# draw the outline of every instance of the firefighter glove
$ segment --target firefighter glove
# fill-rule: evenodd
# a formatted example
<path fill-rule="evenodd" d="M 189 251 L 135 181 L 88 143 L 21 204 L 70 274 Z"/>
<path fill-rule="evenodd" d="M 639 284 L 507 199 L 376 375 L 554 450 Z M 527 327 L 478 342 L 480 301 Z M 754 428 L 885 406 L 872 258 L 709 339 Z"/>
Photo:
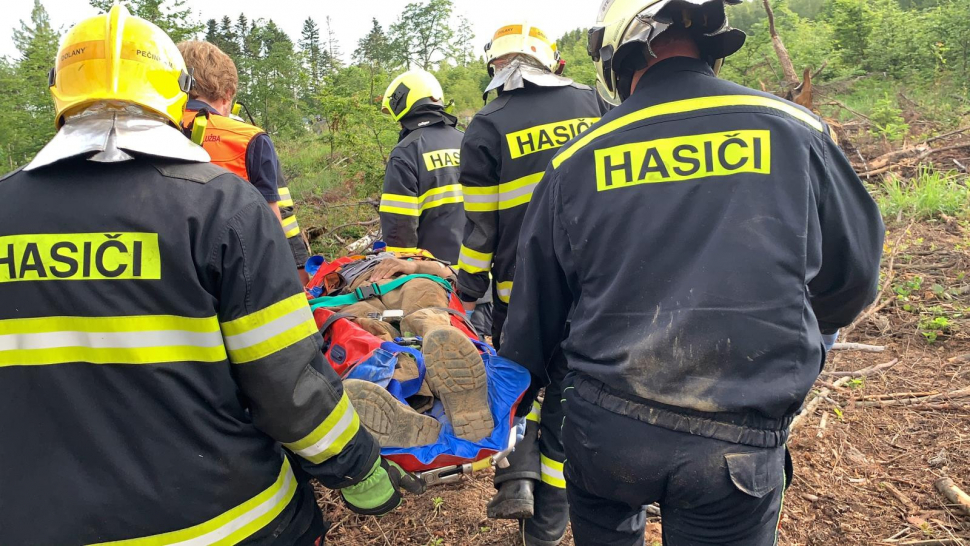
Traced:
<path fill-rule="evenodd" d="M 395 463 L 379 458 L 366 478 L 357 484 L 341 489 L 341 494 L 348 506 L 353 512 L 363 515 L 383 515 L 395 509 L 401 502 L 402 498 L 399 489 L 404 481 L 405 486 L 418 479 L 408 473 Z"/>

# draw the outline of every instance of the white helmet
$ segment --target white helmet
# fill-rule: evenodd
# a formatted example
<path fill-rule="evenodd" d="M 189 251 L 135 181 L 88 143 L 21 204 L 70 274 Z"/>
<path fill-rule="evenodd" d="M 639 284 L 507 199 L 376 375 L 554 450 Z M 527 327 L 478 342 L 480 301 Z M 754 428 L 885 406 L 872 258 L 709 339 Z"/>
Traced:
<path fill-rule="evenodd" d="M 671 26 L 688 29 L 696 42 L 704 59 L 717 71 L 723 58 L 734 53 L 742 47 L 746 36 L 742 31 L 729 27 L 725 4 L 738 4 L 743 0 L 604 0 L 598 12 L 596 24 L 589 30 L 587 50 L 597 69 L 598 89 L 608 103 L 626 99 L 629 95 L 633 74 L 647 66 L 648 56 L 654 56 L 649 44 Z"/>
<path fill-rule="evenodd" d="M 521 55 L 528 56 L 543 67 L 554 73 L 561 73 L 565 63 L 561 60 L 556 44 L 539 28 L 524 22 L 514 24 L 504 25 L 496 31 L 491 41 L 485 46 L 486 64 L 490 75 L 494 75 L 493 63 L 500 58 L 511 55 Z"/>

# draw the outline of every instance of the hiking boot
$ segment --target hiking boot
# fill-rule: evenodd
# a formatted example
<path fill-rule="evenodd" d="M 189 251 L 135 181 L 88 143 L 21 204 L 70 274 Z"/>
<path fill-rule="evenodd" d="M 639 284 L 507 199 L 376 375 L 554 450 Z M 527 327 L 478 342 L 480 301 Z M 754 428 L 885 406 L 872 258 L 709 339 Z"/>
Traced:
<path fill-rule="evenodd" d="M 508 480 L 498 485 L 498 490 L 487 506 L 487 517 L 495 519 L 516 519 L 520 520 L 530 518 L 534 515 L 534 498 L 533 494 L 534 480 L 521 478 Z"/>
<path fill-rule="evenodd" d="M 425 335 L 422 348 L 427 372 L 426 380 L 435 396 L 440 399 L 457 437 L 475 442 L 491 435 L 494 426 L 489 406 L 485 368 L 479 352 L 467 337 L 456 328 L 444 326 Z"/>
<path fill-rule="evenodd" d="M 361 424 L 374 435 L 381 447 L 397 447 L 404 448 L 428 445 L 436 443 L 441 429 L 441 424 L 430 416 L 419 414 L 395 398 L 383 387 L 367 381 L 349 379 L 342 382 L 344 388 L 359 416 Z"/>

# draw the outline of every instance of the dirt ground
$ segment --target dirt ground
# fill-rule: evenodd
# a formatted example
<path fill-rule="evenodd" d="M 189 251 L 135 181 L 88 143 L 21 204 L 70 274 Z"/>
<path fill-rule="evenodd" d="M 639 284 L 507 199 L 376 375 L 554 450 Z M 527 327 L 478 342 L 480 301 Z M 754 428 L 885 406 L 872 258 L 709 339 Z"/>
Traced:
<path fill-rule="evenodd" d="M 882 292 L 876 305 L 840 340 L 886 347 L 882 352 L 832 351 L 825 372 L 852 371 L 896 361 L 892 366 L 833 388 L 839 376 L 823 375 L 808 400 L 826 388 L 829 392 L 795 430 L 790 445 L 795 465 L 795 478 L 786 498 L 779 543 L 785 546 L 903 544 L 970 546 L 970 518 L 961 515 L 933 485 L 941 477 L 950 477 L 965 491 L 970 491 L 970 392 L 962 396 L 953 392 L 970 389 L 970 280 L 965 276 L 970 266 L 970 226 L 953 220 L 930 223 L 889 225 L 883 269 Z M 516 545 L 517 528 L 514 523 L 487 519 L 484 508 L 493 491 L 490 471 L 458 484 L 441 486 L 419 496 L 408 496 L 401 508 L 384 518 L 360 517 L 349 512 L 334 493 L 320 489 L 319 500 L 333 525 L 328 542 L 341 545 Z M 648 527 L 647 544 L 659 543 L 659 518 L 652 518 Z M 934 397 L 920 401 L 910 400 L 920 396 Z"/>

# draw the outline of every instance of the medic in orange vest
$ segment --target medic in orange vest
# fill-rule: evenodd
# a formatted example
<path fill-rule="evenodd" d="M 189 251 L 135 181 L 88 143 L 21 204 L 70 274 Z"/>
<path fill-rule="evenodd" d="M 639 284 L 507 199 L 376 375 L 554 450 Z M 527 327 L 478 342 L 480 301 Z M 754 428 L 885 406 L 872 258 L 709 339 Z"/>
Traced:
<path fill-rule="evenodd" d="M 191 91 L 182 122 L 187 133 L 192 134 L 209 154 L 212 162 L 236 174 L 252 183 L 279 217 L 304 284 L 308 281 L 304 268 L 309 253 L 295 214 L 293 200 L 283 177 L 279 159 L 269 136 L 260 128 L 229 116 L 238 85 L 238 74 L 232 59 L 210 42 L 186 41 L 177 45 L 189 68 L 194 70 L 195 83 Z M 205 122 L 196 121 L 200 115 L 205 115 Z"/>

